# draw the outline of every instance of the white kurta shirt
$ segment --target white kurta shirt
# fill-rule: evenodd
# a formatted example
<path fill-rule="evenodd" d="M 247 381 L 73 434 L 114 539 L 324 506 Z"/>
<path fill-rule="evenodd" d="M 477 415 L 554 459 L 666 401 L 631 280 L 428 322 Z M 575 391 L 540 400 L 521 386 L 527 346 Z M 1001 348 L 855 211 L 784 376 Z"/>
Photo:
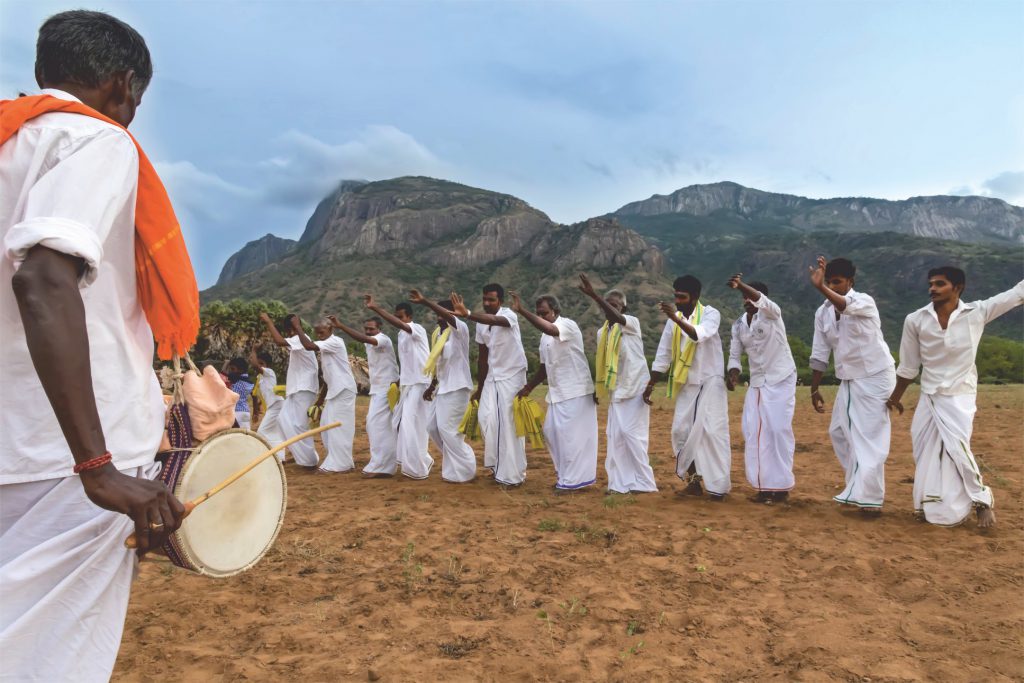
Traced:
<path fill-rule="evenodd" d="M 307 391 L 318 392 L 319 386 L 317 357 L 315 352 L 304 348 L 297 335 L 285 338 L 289 349 L 289 363 L 286 378 L 286 395 L 291 395 L 300 391 Z"/>
<path fill-rule="evenodd" d="M 400 385 L 430 384 L 432 378 L 422 372 L 429 355 L 429 346 L 428 339 L 425 329 L 420 325 L 414 322 L 409 322 L 411 333 L 400 329 L 398 333 L 398 352 L 400 367 Z"/>
<path fill-rule="evenodd" d="M 346 344 L 342 338 L 333 334 L 324 340 L 318 340 L 314 342 L 320 348 L 324 381 L 327 387 L 326 398 L 332 398 L 346 390 L 353 392 L 357 391 L 355 380 L 349 362 Z"/>
<path fill-rule="evenodd" d="M 469 361 L 469 326 L 463 321 L 456 318 L 456 322 L 437 362 L 437 377 L 438 383 L 436 393 L 440 395 L 464 389 L 473 389 L 473 384 Z"/>
<path fill-rule="evenodd" d="M 977 374 L 975 359 L 985 325 L 1003 314 L 1024 303 L 1024 280 L 1013 288 L 988 299 L 967 303 L 961 300 L 950 316 L 945 331 L 941 327 L 932 303 L 908 315 L 905 320 L 900 349 L 900 362 L 896 372 L 898 376 L 913 380 L 921 369 L 921 393 L 938 394 L 952 395 L 977 393 Z"/>
<path fill-rule="evenodd" d="M 277 383 L 276 373 L 270 367 L 265 367 L 260 371 L 259 386 L 259 393 L 265 407 L 269 408 L 284 399 L 277 395 L 274 390 Z"/>
<path fill-rule="evenodd" d="M 589 364 L 585 354 L 582 334 L 578 326 L 574 321 L 560 316 L 553 323 L 558 329 L 560 336 L 556 337 L 546 334 L 542 334 L 539 347 L 540 362 L 545 366 L 548 384 L 547 403 L 556 403 L 593 394 L 594 386 Z"/>
<path fill-rule="evenodd" d="M 827 300 L 816 310 L 814 333 L 810 363 L 811 369 L 823 371 L 827 368 L 830 353 L 834 355 L 835 374 L 840 380 L 857 379 L 871 376 L 893 367 L 894 361 L 883 337 L 878 309 L 872 297 L 851 289 L 845 297 L 847 305 L 837 321 L 833 304 Z"/>
<path fill-rule="evenodd" d="M 378 344 L 365 344 L 368 366 L 368 372 L 370 385 L 369 394 L 374 395 L 387 392 L 391 384 L 399 381 L 399 369 L 392 339 L 383 333 L 379 333 L 373 337 Z"/>
<path fill-rule="evenodd" d="M 650 378 L 650 373 L 648 367 L 643 345 L 642 332 L 639 321 L 635 316 L 624 315 L 626 323 L 622 330 L 619 345 L 618 369 L 615 388 L 611 394 L 611 401 L 622 401 L 635 397 L 643 392 Z M 601 343 L 600 327 L 597 336 L 597 342 Z M 604 378 L 598 378 L 598 383 L 602 382 Z"/>
<path fill-rule="evenodd" d="M 709 305 L 705 305 L 701 323 L 694 326 L 697 333 L 697 347 L 692 365 L 687 375 L 686 384 L 701 384 L 714 377 L 724 377 L 724 356 L 719 331 L 721 313 Z M 666 320 L 655 358 L 651 368 L 655 372 L 667 373 L 673 361 L 672 354 L 672 336 L 676 323 L 670 320 Z M 688 337 L 681 329 L 683 344 Z M 696 313 L 696 308 L 691 315 L 691 325 Z"/>
<path fill-rule="evenodd" d="M 152 332 L 136 294 L 135 251 L 135 209 L 139 167 L 137 147 L 122 129 L 97 119 L 75 113 L 53 112 L 31 119 L 0 148 L 0 315 L 0 382 L 0 485 L 71 476 L 75 462 L 30 358 L 25 331 L 12 287 L 12 277 L 32 247 L 39 245 L 83 259 L 85 267 L 80 283 L 96 404 L 106 443 L 117 469 L 124 470 L 153 462 L 163 432 L 164 407 L 159 384 L 153 369 L 154 345 Z M 67 100 L 77 99 L 62 91 L 45 89 L 43 93 Z"/>
<path fill-rule="evenodd" d="M 750 370 L 750 387 L 760 387 L 766 384 L 773 385 L 789 378 L 796 370 L 789 345 L 780 307 L 763 294 L 756 302 L 751 302 L 758 308 L 748 325 L 746 312 L 733 323 L 731 336 L 729 360 L 727 368 L 742 370 L 741 355 L 746 351 Z"/>
<path fill-rule="evenodd" d="M 527 363 L 521 340 L 518 316 L 508 307 L 501 307 L 495 315 L 501 316 L 509 320 L 510 327 L 490 326 L 478 323 L 476 327 L 475 341 L 488 347 L 488 367 L 487 380 L 503 380 L 513 378 L 527 370 Z"/>

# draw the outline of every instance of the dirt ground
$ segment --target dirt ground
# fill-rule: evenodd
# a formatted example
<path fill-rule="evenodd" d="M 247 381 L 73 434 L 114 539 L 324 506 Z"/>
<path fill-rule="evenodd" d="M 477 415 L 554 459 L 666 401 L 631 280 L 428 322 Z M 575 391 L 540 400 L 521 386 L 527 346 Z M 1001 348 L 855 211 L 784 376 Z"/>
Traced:
<path fill-rule="evenodd" d="M 505 492 L 484 476 L 467 485 L 444 484 L 437 464 L 429 480 L 363 480 L 357 475 L 309 475 L 289 464 L 289 509 L 277 544 L 257 567 L 232 579 L 210 580 L 158 562 L 144 562 L 134 588 L 114 680 L 495 681 L 681 681 L 692 680 L 995 681 L 1024 679 L 1024 517 L 1022 513 L 1024 387 L 983 387 L 972 445 L 997 499 L 998 528 L 982 534 L 972 522 L 951 530 L 917 522 L 911 513 L 910 413 L 895 419 L 883 517 L 870 521 L 831 502 L 843 479 L 827 437 L 828 415 L 815 414 L 802 387 L 795 421 L 797 486 L 788 505 L 755 505 L 743 474 L 740 423 L 742 391 L 730 395 L 734 492 L 722 503 L 673 495 L 683 484 L 674 476 L 669 437 L 672 409 L 662 398 L 652 413 L 652 460 L 661 492 L 647 495 L 605 497 L 603 464 L 594 490 L 571 496 L 552 496 L 553 468 L 546 451 L 531 452 L 527 483 Z M 358 468 L 368 460 L 360 398 L 355 452 Z"/>

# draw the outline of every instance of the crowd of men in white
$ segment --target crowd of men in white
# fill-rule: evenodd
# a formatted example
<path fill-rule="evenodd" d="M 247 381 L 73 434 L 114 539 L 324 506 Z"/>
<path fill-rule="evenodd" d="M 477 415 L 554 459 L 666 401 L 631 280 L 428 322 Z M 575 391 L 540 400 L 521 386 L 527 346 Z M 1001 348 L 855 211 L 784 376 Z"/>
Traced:
<path fill-rule="evenodd" d="M 557 298 L 542 295 L 531 312 L 498 284 L 483 286 L 482 312 L 470 311 L 458 294 L 437 303 L 412 289 L 409 302 L 429 308 L 438 318 L 431 340 L 406 301 L 387 312 L 368 294 L 364 304 L 373 314 L 359 331 L 330 316 L 314 325 L 315 341 L 307 337 L 297 316 L 288 316 L 281 331 L 265 313 L 262 317 L 272 341 L 290 350 L 285 399 L 274 394 L 276 377 L 265 354 L 251 356 L 260 373 L 260 397 L 267 407 L 258 431 L 274 444 L 303 432 L 319 389 L 317 350 L 326 387 L 322 420 L 342 422 L 342 428 L 325 433 L 326 458 L 321 464 L 311 438 L 289 448 L 297 464 L 327 473 L 352 471 L 356 386 L 344 341 L 335 329 L 366 345 L 371 398 L 365 422 L 371 456 L 363 476 L 427 478 L 435 462 L 427 447 L 431 440 L 442 454 L 442 480 L 459 484 L 476 478 L 477 456 L 459 429 L 468 406 L 476 401 L 484 449 L 483 465 L 500 485 L 517 486 L 525 481 L 527 466 L 524 436 L 516 430 L 514 404 L 546 380 L 548 388 L 543 434 L 556 470 L 555 492 L 570 492 L 596 484 L 598 457 L 597 394 L 579 325 L 562 315 Z M 760 502 L 784 501 L 795 484 L 793 419 L 798 379 L 780 307 L 760 282 L 745 283 L 738 273 L 727 284 L 743 296 L 745 312 L 732 325 L 728 364 L 724 361 L 719 311 L 700 301 L 701 282 L 689 274 L 674 280 L 674 302 L 658 304 L 666 319 L 652 366 L 648 368 L 639 320 L 628 313 L 627 296 L 617 289 L 600 296 L 584 274 L 578 288 L 600 307 L 607 320 L 597 332 L 597 381 L 608 389 L 606 469 L 609 493 L 642 493 L 658 491 L 648 455 L 649 413 L 654 386 L 664 379 L 676 404 L 671 434 L 676 474 L 687 482 L 683 495 L 704 495 L 720 501 L 731 489 L 731 457 L 727 394 L 739 381 L 743 354 L 749 359 L 749 385 L 742 414 L 746 477 Z M 988 300 L 961 302 L 965 273 L 954 267 L 935 268 L 927 274 L 931 303 L 906 317 L 898 369 L 884 340 L 875 299 L 853 288 L 856 269 L 847 259 L 821 259 L 810 270 L 810 281 L 826 298 L 815 314 L 810 395 L 816 412 L 826 412 L 818 386 L 832 356 L 840 384 L 828 432 L 845 477 L 845 488 L 833 499 L 874 513 L 882 508 L 885 491 L 884 466 L 890 448 L 890 409 L 904 411 L 900 398 L 921 371 L 921 395 L 911 429 L 915 468 L 913 508 L 930 523 L 959 525 L 975 508 L 981 527 L 994 524 L 993 498 L 969 446 L 978 384 L 974 360 L 985 324 L 1024 302 L 1024 282 Z M 538 372 L 528 378 L 519 315 L 541 332 Z M 470 371 L 470 332 L 466 320 L 476 322 L 475 342 L 480 346 L 476 389 Z M 391 339 L 381 331 L 384 320 L 398 330 L 397 359 Z"/>

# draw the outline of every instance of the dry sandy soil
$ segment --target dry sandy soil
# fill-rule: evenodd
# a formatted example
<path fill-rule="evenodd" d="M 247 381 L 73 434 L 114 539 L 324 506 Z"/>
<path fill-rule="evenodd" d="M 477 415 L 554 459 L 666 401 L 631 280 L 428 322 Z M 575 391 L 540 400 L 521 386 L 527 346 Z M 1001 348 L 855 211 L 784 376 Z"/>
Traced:
<path fill-rule="evenodd" d="M 843 478 L 827 438 L 828 416 L 813 413 L 803 387 L 798 395 L 796 489 L 789 504 L 768 506 L 751 503 L 743 472 L 739 423 L 742 392 L 731 395 L 734 491 L 724 503 L 678 498 L 669 445 L 670 407 L 663 398 L 652 413 L 652 459 L 662 492 L 643 496 L 605 497 L 603 465 L 594 491 L 571 496 L 551 496 L 552 466 L 545 451 L 531 452 L 527 484 L 505 492 L 484 476 L 465 486 L 444 484 L 437 465 L 429 480 L 363 480 L 353 475 L 313 476 L 288 465 L 290 495 L 287 519 L 276 545 L 256 568 L 232 579 L 206 579 L 158 562 L 144 562 L 135 585 L 114 680 L 597 681 L 695 680 L 992 681 L 1024 679 L 1024 541 L 1022 509 L 1024 387 L 984 387 L 973 442 L 988 482 L 996 491 L 999 528 L 982 534 L 972 522 L 951 530 L 917 522 L 911 513 L 910 413 L 894 420 L 885 513 L 872 521 L 830 502 Z M 357 467 L 367 462 L 366 438 L 357 430 Z M 366 399 L 360 399 L 358 418 L 361 427 Z"/>

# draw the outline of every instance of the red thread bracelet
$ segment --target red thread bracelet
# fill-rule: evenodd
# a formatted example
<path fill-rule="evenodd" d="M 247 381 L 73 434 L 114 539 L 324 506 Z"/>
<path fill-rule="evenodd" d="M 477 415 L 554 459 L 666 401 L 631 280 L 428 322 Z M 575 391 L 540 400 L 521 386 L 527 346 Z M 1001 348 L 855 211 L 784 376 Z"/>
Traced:
<path fill-rule="evenodd" d="M 75 465 L 73 469 L 74 474 L 78 474 L 84 471 L 100 468 L 111 462 L 112 456 L 109 451 L 104 454 Z"/>

